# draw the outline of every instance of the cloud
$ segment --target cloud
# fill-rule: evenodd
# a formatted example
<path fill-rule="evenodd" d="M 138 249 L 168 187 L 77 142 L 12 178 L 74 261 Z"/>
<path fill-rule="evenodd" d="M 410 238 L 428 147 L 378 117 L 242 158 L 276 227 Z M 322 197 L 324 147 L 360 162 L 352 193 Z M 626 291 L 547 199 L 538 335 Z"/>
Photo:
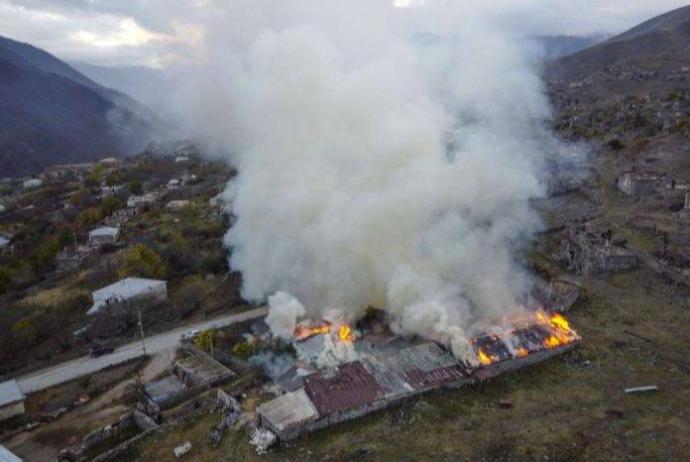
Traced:
<path fill-rule="evenodd" d="M 65 59 L 103 64 L 131 64 L 162 65 L 181 59 L 197 56 L 205 27 L 218 22 L 214 15 L 227 21 L 227 6 L 244 2 L 222 2 L 218 0 L 104 0 L 95 2 L 91 0 L 0 0 L 0 34 L 37 45 Z M 580 0 L 576 2 L 569 0 L 456 0 L 390 0 L 397 5 L 416 8 L 400 8 L 400 15 L 414 28 L 426 27 L 452 34 L 457 18 L 488 9 L 501 26 L 518 34 L 533 35 L 568 34 L 577 35 L 605 32 L 620 32 L 648 18 L 685 4 L 685 0 Z M 272 9 L 247 6 L 251 11 L 238 11 L 240 17 L 251 17 L 259 12 L 275 23 L 289 22 L 296 0 L 272 0 Z M 356 27 L 358 23 L 367 21 L 366 17 L 347 14 L 352 2 L 343 1 L 341 6 L 336 9 L 350 18 L 349 26 Z M 240 32 L 244 24 L 233 22 Z M 445 15 L 436 14 L 440 10 L 446 11 Z"/>

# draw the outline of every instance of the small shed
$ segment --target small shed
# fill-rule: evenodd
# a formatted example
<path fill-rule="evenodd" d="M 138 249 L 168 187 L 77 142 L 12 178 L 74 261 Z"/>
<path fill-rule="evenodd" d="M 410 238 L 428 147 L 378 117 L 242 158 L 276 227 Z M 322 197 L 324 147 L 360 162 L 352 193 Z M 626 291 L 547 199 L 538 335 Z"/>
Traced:
<path fill-rule="evenodd" d="M 90 246 L 98 246 L 108 244 L 115 244 L 119 238 L 120 232 L 120 227 L 102 227 L 92 230 L 89 234 L 88 241 Z"/>
<path fill-rule="evenodd" d="M 287 441 L 295 438 L 307 430 L 309 424 L 314 422 L 321 416 L 303 388 L 294 392 L 285 394 L 271 401 L 260 406 L 257 410 L 258 415 L 260 416 L 263 427 L 271 431 L 283 440 Z"/>
<path fill-rule="evenodd" d="M 14 379 L 6 382 L 0 383 L 0 422 L 25 414 L 25 396 L 20 390 L 16 381 Z"/>
<path fill-rule="evenodd" d="M 94 303 L 87 313 L 89 315 L 95 314 L 103 308 L 110 305 L 122 305 L 131 302 L 155 302 L 167 299 L 167 281 L 136 278 L 127 278 L 92 293 Z"/>

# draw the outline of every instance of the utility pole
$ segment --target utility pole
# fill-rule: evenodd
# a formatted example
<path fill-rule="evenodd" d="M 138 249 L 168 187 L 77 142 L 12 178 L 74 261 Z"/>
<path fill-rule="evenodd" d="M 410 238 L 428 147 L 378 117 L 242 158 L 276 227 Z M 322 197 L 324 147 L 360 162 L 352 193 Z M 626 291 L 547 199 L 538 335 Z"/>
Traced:
<path fill-rule="evenodd" d="M 140 331 L 142 346 L 143 351 L 144 355 L 146 355 L 145 336 L 141 312 L 141 308 L 139 306 L 137 310 L 138 314 Z"/>

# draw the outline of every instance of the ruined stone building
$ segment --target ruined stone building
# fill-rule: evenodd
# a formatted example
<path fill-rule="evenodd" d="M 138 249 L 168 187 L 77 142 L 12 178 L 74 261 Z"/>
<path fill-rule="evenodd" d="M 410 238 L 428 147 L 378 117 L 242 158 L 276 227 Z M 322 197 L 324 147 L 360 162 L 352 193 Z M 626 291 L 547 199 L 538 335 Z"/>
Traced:
<path fill-rule="evenodd" d="M 578 229 L 571 229 L 565 244 L 565 256 L 567 267 L 577 274 L 584 275 L 612 273 L 628 270 L 636 267 L 638 259 L 636 255 L 627 249 L 612 244 L 612 236 L 610 232 L 600 234 Z"/>
<path fill-rule="evenodd" d="M 618 189 L 624 194 L 633 198 L 650 197 L 663 194 L 672 184 L 672 180 L 662 175 L 653 173 L 627 172 L 619 176 L 618 181 Z"/>

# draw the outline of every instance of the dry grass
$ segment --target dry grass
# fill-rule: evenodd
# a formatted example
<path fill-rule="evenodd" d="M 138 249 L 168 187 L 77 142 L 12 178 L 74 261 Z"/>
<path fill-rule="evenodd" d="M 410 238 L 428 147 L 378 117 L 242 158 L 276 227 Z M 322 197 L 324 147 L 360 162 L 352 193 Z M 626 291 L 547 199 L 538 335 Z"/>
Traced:
<path fill-rule="evenodd" d="M 258 457 L 248 443 L 248 435 L 241 431 L 232 432 L 217 449 L 211 448 L 204 434 L 216 423 L 217 417 L 209 416 L 143 443 L 133 461 L 173 461 L 172 448 L 189 438 L 195 448 L 186 460 L 197 462 L 230 460 L 237 461 L 373 460 L 378 461 L 534 461 L 541 460 L 601 462 L 638 460 L 671 462 L 684 460 L 690 448 L 690 410 L 690 367 L 688 363 L 690 312 L 679 299 L 664 294 L 664 287 L 644 273 L 638 272 L 602 280 L 583 280 L 587 295 L 572 311 L 572 321 L 583 337 L 582 347 L 565 356 L 471 389 L 435 393 L 401 406 L 320 432 L 292 446 L 275 449 L 268 456 Z M 625 395 L 624 387 L 659 384 L 661 392 L 647 395 Z M 500 409 L 499 399 L 510 399 L 513 409 Z M 626 330 L 649 338 L 654 344 L 628 334 Z"/>

